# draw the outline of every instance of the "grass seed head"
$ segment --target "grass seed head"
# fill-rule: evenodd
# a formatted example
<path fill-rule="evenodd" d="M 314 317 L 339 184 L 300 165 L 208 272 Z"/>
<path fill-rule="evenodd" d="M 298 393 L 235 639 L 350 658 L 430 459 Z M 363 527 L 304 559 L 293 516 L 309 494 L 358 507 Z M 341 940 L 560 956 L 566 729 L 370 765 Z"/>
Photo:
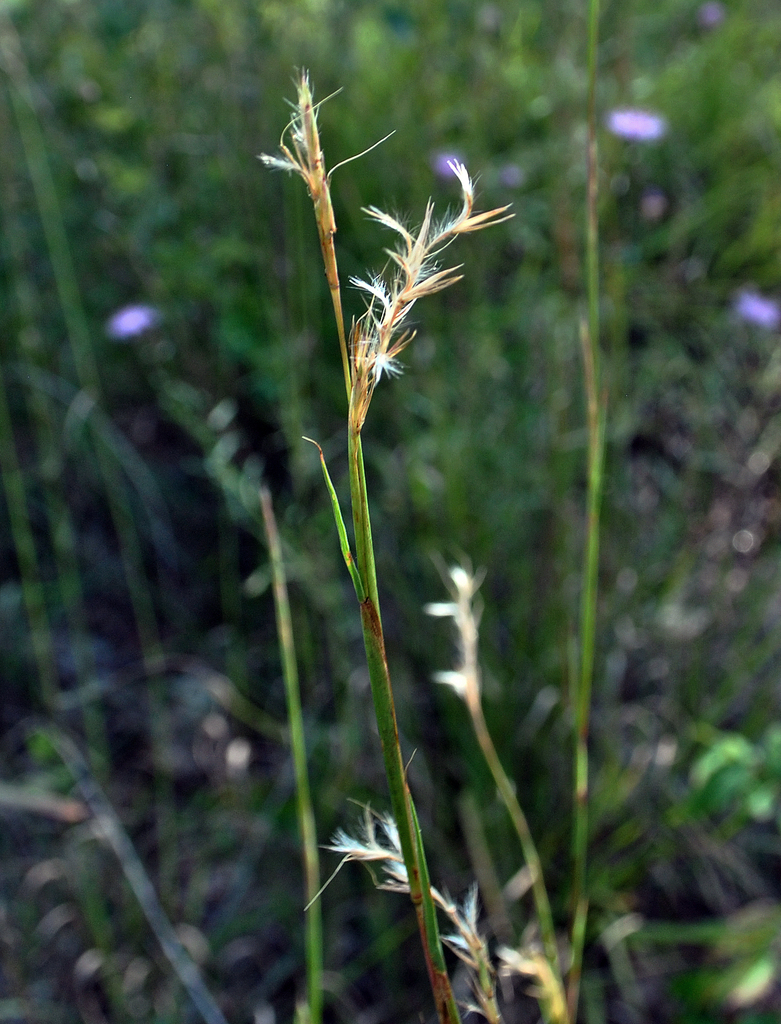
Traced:
<path fill-rule="evenodd" d="M 470 233 L 509 219 L 508 205 L 481 213 L 474 213 L 474 184 L 463 162 L 454 157 L 447 165 L 461 186 L 462 202 L 459 210 L 447 213 L 439 222 L 434 219 L 434 204 L 428 201 L 418 232 L 410 231 L 400 219 L 373 206 L 363 211 L 397 236 L 395 248 L 388 250 L 392 268 L 390 275 L 372 275 L 368 280 L 354 277 L 349 280 L 367 296 L 367 309 L 354 325 L 350 335 L 349 357 L 343 344 L 343 360 L 350 398 L 350 426 L 357 435 L 362 429 L 376 384 L 384 377 L 399 376 L 403 370 L 397 357 L 415 335 L 405 326 L 411 310 L 419 299 L 437 293 L 460 280 L 459 266 L 441 268 L 438 258 L 457 235 Z M 329 286 L 333 295 L 338 294 L 339 287 L 333 243 L 336 227 L 330 197 L 330 173 L 326 173 L 317 122 L 317 110 L 307 72 L 303 70 L 299 77 L 293 115 L 282 134 L 278 155 L 260 154 L 260 160 L 270 168 L 296 173 L 305 181 L 314 205 Z"/>

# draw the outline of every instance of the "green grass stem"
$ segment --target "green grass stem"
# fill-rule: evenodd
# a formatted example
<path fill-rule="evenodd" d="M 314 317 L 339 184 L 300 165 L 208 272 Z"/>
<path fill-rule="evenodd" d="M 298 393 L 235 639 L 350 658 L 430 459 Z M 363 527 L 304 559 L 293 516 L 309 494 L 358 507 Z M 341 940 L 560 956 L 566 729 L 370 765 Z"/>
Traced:
<path fill-rule="evenodd" d="M 360 434 L 349 430 L 350 483 L 358 567 L 366 597 L 360 605 L 362 628 L 375 712 L 380 738 L 393 815 L 397 826 L 413 904 L 416 911 L 433 995 L 441 1024 L 458 1024 L 460 1017 L 450 983 L 437 924 L 435 904 L 431 893 L 422 840 L 402 758 L 393 693 L 387 661 L 379 608 L 378 589 Z"/>
<path fill-rule="evenodd" d="M 31 643 L 41 689 L 42 704 L 50 711 L 55 705 L 59 687 L 53 643 L 36 548 L 27 510 L 26 490 L 16 451 L 5 385 L 0 373 L 0 474 L 19 571 L 23 600 L 29 623 Z"/>
<path fill-rule="evenodd" d="M 580 624 L 580 662 L 574 698 L 574 821 L 573 836 L 572 961 L 568 979 L 567 1000 L 570 1020 L 576 1020 L 588 907 L 586 879 L 589 781 L 588 740 L 595 648 L 598 583 L 600 510 L 602 497 L 606 415 L 601 382 L 599 351 L 599 242 L 598 219 L 598 153 L 596 127 L 596 95 L 599 17 L 599 0 L 590 0 L 588 9 L 586 265 L 587 319 L 581 328 L 588 430 L 586 525 Z"/>
<path fill-rule="evenodd" d="M 323 950 L 321 904 L 316 897 L 320 889 L 320 873 L 315 821 L 310 791 L 302 710 L 291 614 L 282 551 L 270 494 L 264 484 L 260 489 L 260 501 L 272 570 L 272 579 L 276 620 L 286 697 L 288 719 L 296 785 L 296 804 L 303 851 L 306 902 L 307 906 L 305 936 L 306 953 L 308 1018 L 310 1024 L 320 1024 L 322 1017 L 323 992 L 322 988 Z"/>
<path fill-rule="evenodd" d="M 560 993 L 564 993 L 554 922 L 539 854 L 525 815 L 516 796 L 515 788 L 504 770 L 488 730 L 480 700 L 468 700 L 468 706 L 479 745 L 520 842 L 523 855 L 531 875 L 532 893 L 544 951 L 555 983 Z M 555 1024 L 566 1024 L 562 1021 Z"/>
<path fill-rule="evenodd" d="M 425 607 L 428 614 L 453 618 L 458 636 L 458 661 L 454 671 L 436 675 L 438 681 L 452 687 L 465 702 L 482 755 L 491 773 L 499 795 L 519 839 L 526 867 L 530 875 L 532 895 L 541 939 L 545 969 L 537 974 L 540 1008 L 547 1024 L 569 1024 L 554 922 L 540 857 L 525 815 L 516 796 L 515 787 L 504 770 L 489 731 L 482 708 L 481 679 L 478 656 L 478 637 L 480 613 L 475 611 L 474 598 L 481 581 L 481 573 L 477 577 L 469 570 L 457 565 L 449 570 L 445 580 L 453 600 L 445 604 L 436 603 Z"/>
<path fill-rule="evenodd" d="M 356 435 L 350 456 L 351 483 L 358 495 L 353 502 L 353 516 L 359 562 L 353 559 L 337 496 L 319 445 L 321 464 L 331 499 L 343 557 L 352 578 L 360 608 L 363 633 L 371 686 L 394 817 L 397 825 L 410 887 L 410 894 L 417 913 L 433 991 L 440 1015 L 451 1021 L 459 1019 L 446 971 L 419 823 L 407 782 L 401 754 L 392 688 L 390 682 L 377 598 L 373 599 L 370 591 L 377 592 L 368 504 L 360 505 L 367 500 L 360 437 Z"/>

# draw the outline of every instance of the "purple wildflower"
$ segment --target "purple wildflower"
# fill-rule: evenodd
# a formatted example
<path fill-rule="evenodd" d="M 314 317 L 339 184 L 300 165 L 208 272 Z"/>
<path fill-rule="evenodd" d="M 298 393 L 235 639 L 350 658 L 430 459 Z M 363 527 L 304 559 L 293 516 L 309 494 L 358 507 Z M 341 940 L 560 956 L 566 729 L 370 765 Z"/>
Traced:
<path fill-rule="evenodd" d="M 746 322 L 770 331 L 777 331 L 781 325 L 781 305 L 774 300 L 765 297 L 752 289 L 744 289 L 738 295 L 734 303 L 734 310 L 738 317 Z"/>
<path fill-rule="evenodd" d="M 455 176 L 455 172 L 452 168 L 451 164 L 463 164 L 463 157 L 458 153 L 447 151 L 440 151 L 432 155 L 430 162 L 433 170 L 436 175 L 443 179 L 448 179 Z"/>
<path fill-rule="evenodd" d="M 502 26 L 502 12 L 500 8 L 497 4 L 487 3 L 481 6 L 477 14 L 477 23 L 480 28 L 489 33 L 499 33 Z"/>
<path fill-rule="evenodd" d="M 697 14 L 697 20 L 700 27 L 704 29 L 711 29 L 715 28 L 723 22 L 726 16 L 726 11 L 724 5 L 718 0 L 707 0 L 699 6 Z"/>
<path fill-rule="evenodd" d="M 123 307 L 115 312 L 108 320 L 106 326 L 107 334 L 114 340 L 118 342 L 130 341 L 135 338 L 158 325 L 161 319 L 159 312 L 154 307 L 144 304 L 134 304 Z"/>
<path fill-rule="evenodd" d="M 498 176 L 500 184 L 507 188 L 518 188 L 523 184 L 525 177 L 524 171 L 515 163 L 506 163 L 499 168 Z"/>
<path fill-rule="evenodd" d="M 666 213 L 669 205 L 668 197 L 659 187 L 653 186 L 646 189 L 643 193 L 640 202 L 640 212 L 643 219 L 649 222 L 653 223 L 662 219 Z"/>
<path fill-rule="evenodd" d="M 665 135 L 667 130 L 667 123 L 665 118 L 655 113 L 637 109 L 624 108 L 612 110 L 607 116 L 605 123 L 608 130 L 613 134 L 628 141 L 647 142 L 657 141 Z"/>

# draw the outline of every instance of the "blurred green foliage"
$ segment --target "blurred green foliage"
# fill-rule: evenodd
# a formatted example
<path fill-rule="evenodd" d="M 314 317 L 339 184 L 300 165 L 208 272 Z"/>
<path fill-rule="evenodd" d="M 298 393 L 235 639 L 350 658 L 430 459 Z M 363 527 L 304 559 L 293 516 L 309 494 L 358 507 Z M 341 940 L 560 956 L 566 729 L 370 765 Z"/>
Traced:
<path fill-rule="evenodd" d="M 585 128 L 584 9 L 570 0 L 385 2 L 203 0 L 18 0 L 0 5 L 0 352 L 13 429 L 1 442 L 17 454 L 51 644 L 36 647 L 9 512 L 0 508 L 0 638 L 4 772 L 16 779 L 39 777 L 20 725 L 42 709 L 41 657 L 50 659 L 62 695 L 47 712 L 88 737 L 96 765 L 145 857 L 176 881 L 163 896 L 174 919 L 198 926 L 212 945 L 205 972 L 236 1022 L 267 1008 L 289 1016 L 301 970 L 300 887 L 290 879 L 297 843 L 285 749 L 272 729 L 284 704 L 252 490 L 260 472 L 272 481 L 287 548 L 322 841 L 350 812 L 346 797 L 384 801 L 357 631 L 316 457 L 300 435 L 321 441 L 338 488 L 344 487 L 343 386 L 309 201 L 299 182 L 263 171 L 255 155 L 276 148 L 296 67 L 308 67 L 322 106 L 319 120 L 331 167 L 396 130 L 378 149 L 336 171 L 333 182 L 342 278 L 383 268 L 385 239 L 359 210 L 373 204 L 419 220 L 429 195 L 442 207 L 458 198 L 454 184 L 435 175 L 437 154 L 459 153 L 477 179 L 484 209 L 512 201 L 516 219 L 461 246 L 465 280 L 421 309 L 404 377 L 379 387 L 365 437 L 384 610 L 404 740 L 438 879 L 458 892 L 471 878 L 455 806 L 463 788 L 478 795 L 499 879 L 511 878 L 520 858 L 456 702 L 430 684 L 430 671 L 450 665 L 448 639 L 421 614 L 443 591 L 431 554 L 467 557 L 487 570 L 481 642 L 489 722 L 530 817 L 561 913 L 565 913 L 570 794 L 568 648 L 575 631 L 585 472 L 580 356 Z M 588 1020 L 613 1019 L 603 1007 L 621 1003 L 642 1022 L 711 1003 L 674 992 L 668 977 L 701 964 L 633 961 L 634 989 L 599 942 L 628 912 L 665 920 L 725 919 L 752 899 L 778 900 L 779 838 L 762 808 L 776 814 L 777 670 L 781 641 L 777 572 L 781 521 L 778 333 L 739 320 L 732 301 L 745 286 L 781 300 L 781 15 L 774 0 L 730 0 L 720 24 L 704 28 L 691 0 L 636 0 L 606 7 L 601 31 L 599 109 L 641 106 L 667 118 L 667 136 L 649 145 L 600 134 L 604 370 L 609 378 L 609 439 L 595 710 L 589 975 L 608 1000 L 587 1002 Z M 2 839 L 4 903 L 16 936 L 1 997 L 26 999 L 42 1019 L 96 1019 L 84 1007 L 108 998 L 114 1019 L 186 1020 L 186 1010 L 107 854 L 85 830 L 16 817 Z M 383 1019 L 418 1013 L 421 968 L 409 950 L 395 968 L 381 941 L 402 942 L 406 921 L 346 871 L 324 897 L 334 974 L 357 958 L 360 965 L 331 997 L 334 1017 L 352 1016 L 374 1000 Z M 151 654 L 140 641 L 126 579 L 142 567 L 167 685 L 147 693 Z M 266 714 L 260 738 L 209 696 L 208 675 L 229 679 Z M 162 326 L 120 345 L 105 330 L 110 314 L 137 301 L 161 310 Z M 107 995 L 73 982 L 72 965 L 89 948 L 101 949 Z M 26 903 L 12 896 L 18 880 L 51 857 L 67 866 Z M 232 736 L 253 740 L 252 771 L 232 779 L 220 760 Z M 113 468 L 115 518 L 99 471 L 99 450 Z M 100 389 L 83 399 L 85 352 L 97 367 Z M 56 906 L 68 907 L 68 923 L 48 932 L 38 925 Z M 137 561 L 118 543 L 117 521 L 131 522 Z M 348 316 L 362 312 L 360 296 L 345 287 Z M 167 721 L 168 740 L 150 738 L 155 720 Z M 99 897 L 89 891 L 90 870 L 106 880 Z"/>

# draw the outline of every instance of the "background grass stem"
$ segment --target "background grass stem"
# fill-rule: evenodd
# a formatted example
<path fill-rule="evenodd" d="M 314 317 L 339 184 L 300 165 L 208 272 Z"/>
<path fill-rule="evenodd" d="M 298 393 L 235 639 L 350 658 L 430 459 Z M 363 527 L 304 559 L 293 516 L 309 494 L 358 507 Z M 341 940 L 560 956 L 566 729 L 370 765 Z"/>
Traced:
<path fill-rule="evenodd" d="M 533 898 L 544 951 L 559 993 L 564 994 L 554 923 L 540 858 L 525 815 L 516 796 L 515 789 L 503 768 L 488 730 L 480 701 L 470 700 L 468 704 L 475 732 L 482 752 L 520 842 L 524 858 L 531 874 Z"/>
<path fill-rule="evenodd" d="M 580 663 L 574 702 L 574 817 L 573 840 L 572 961 L 568 978 L 567 1000 L 570 1019 L 575 1021 L 577 1014 L 588 905 L 586 877 L 589 785 L 588 740 L 595 648 L 598 583 L 600 512 L 602 497 L 606 407 L 602 399 L 599 350 L 599 242 L 598 219 L 598 152 L 596 127 L 596 96 L 599 16 L 599 0 L 589 0 L 588 18 L 587 95 L 586 282 L 588 316 L 581 326 L 581 341 L 583 357 L 588 434 L 587 465 L 586 530 L 580 618 Z"/>
<path fill-rule="evenodd" d="M 205 1024 L 227 1024 L 226 1019 L 207 987 L 195 963 L 183 945 L 164 910 L 153 885 L 130 839 L 114 809 L 95 779 L 75 743 L 61 730 L 50 728 L 45 732 L 72 775 L 104 838 L 111 847 L 140 906 L 167 959 Z"/>
<path fill-rule="evenodd" d="M 17 561 L 23 600 L 29 623 L 32 650 L 38 674 L 41 701 L 44 707 L 51 709 L 55 706 L 59 683 L 51 631 L 34 539 L 27 511 L 27 501 L 23 478 L 18 461 L 4 381 L 0 373 L 0 471 Z"/>
<path fill-rule="evenodd" d="M 292 622 L 282 550 L 270 493 L 265 485 L 260 486 L 260 502 L 271 564 L 275 611 L 287 706 L 287 711 L 296 785 L 296 804 L 303 851 L 306 902 L 307 906 L 305 932 L 307 976 L 307 997 L 309 1020 L 312 1024 L 320 1024 L 322 1017 L 323 990 L 322 985 L 323 959 L 322 918 L 320 901 L 316 898 L 320 888 L 320 873 L 315 821 L 310 791 L 302 710 Z"/>

